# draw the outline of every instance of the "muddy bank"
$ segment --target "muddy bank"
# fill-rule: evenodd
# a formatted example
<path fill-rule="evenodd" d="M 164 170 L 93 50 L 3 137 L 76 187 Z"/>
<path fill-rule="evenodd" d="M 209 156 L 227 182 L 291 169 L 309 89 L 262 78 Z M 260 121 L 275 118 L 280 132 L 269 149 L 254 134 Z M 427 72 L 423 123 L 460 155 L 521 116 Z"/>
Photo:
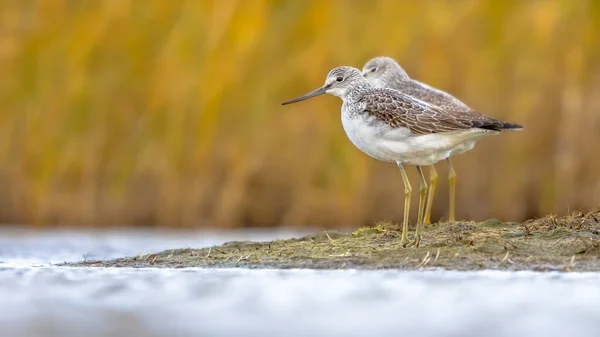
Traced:
<path fill-rule="evenodd" d="M 501 222 L 494 219 L 480 222 L 439 223 L 426 227 L 420 247 L 401 248 L 400 243 L 401 230 L 398 224 L 382 223 L 357 229 L 353 232 L 323 231 L 299 238 L 266 242 L 229 242 L 219 246 L 201 249 L 175 249 L 147 255 L 103 261 L 87 261 L 69 265 L 74 266 L 114 267 L 168 267 L 172 268 L 197 267 L 250 268 L 377 269 L 395 268 L 400 269 L 441 268 L 451 270 L 477 270 L 486 269 L 552 271 L 600 271 L 600 210 L 563 217 L 550 216 L 521 223 Z"/>

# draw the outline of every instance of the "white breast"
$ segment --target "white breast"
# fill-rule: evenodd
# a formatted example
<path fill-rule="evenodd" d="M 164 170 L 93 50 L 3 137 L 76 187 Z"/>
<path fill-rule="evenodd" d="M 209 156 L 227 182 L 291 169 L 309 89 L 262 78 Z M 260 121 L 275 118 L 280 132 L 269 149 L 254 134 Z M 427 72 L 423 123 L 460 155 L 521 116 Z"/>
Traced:
<path fill-rule="evenodd" d="M 376 159 L 383 161 L 395 162 L 397 157 L 394 152 L 385 146 L 384 141 L 384 137 L 389 131 L 387 127 L 382 123 L 377 123 L 374 117 L 365 117 L 359 116 L 351 117 L 343 113 L 342 116 L 342 124 L 345 131 L 351 142 L 359 149 L 368 155 Z M 408 148 L 404 149 L 396 149 L 401 152 L 408 151 Z M 398 138 L 402 138 L 403 135 L 398 135 Z M 408 138 L 407 134 L 403 138 Z"/>

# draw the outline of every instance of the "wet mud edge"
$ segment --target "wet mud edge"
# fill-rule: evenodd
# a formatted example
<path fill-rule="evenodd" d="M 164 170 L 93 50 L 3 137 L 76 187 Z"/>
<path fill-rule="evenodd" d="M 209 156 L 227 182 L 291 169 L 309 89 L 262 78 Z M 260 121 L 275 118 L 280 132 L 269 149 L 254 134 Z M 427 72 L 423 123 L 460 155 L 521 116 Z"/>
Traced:
<path fill-rule="evenodd" d="M 217 246 L 199 249 L 177 249 L 131 257 L 100 261 L 84 261 L 64 265 L 82 267 L 132 267 L 139 268 L 150 267 L 181 268 L 194 267 L 217 268 L 276 268 L 281 269 L 298 268 L 321 269 L 399 269 L 408 270 L 425 269 L 472 270 L 592 271 L 600 271 L 600 210 L 592 212 L 581 212 L 565 217 L 549 216 L 520 223 L 504 222 L 492 219 L 481 222 L 436 223 L 426 227 L 420 247 L 401 248 L 400 243 L 401 230 L 399 225 L 386 222 L 360 228 L 352 232 L 325 230 L 299 238 L 262 242 L 236 241 Z"/>

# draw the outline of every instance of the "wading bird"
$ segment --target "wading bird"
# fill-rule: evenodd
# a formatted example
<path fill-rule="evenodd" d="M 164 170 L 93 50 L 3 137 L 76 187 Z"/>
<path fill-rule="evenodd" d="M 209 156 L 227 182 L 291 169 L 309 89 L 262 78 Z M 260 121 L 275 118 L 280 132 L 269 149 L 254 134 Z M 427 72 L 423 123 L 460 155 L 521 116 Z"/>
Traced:
<path fill-rule="evenodd" d="M 447 93 L 410 78 L 401 66 L 393 59 L 389 57 L 377 57 L 368 61 L 363 68 L 363 74 L 373 86 L 394 89 L 418 99 L 441 108 L 447 115 L 454 116 L 462 122 L 477 128 L 484 126 L 488 129 L 498 131 L 508 130 L 515 131 L 523 129 L 521 125 L 498 121 L 477 112 L 458 99 Z M 449 182 L 449 222 L 455 222 L 455 201 L 456 173 L 451 162 L 450 157 L 469 151 L 474 147 L 477 139 L 473 139 L 465 142 L 454 148 L 446 160 L 449 170 L 448 178 Z M 433 164 L 430 168 L 430 183 L 423 223 L 426 225 L 431 223 L 431 213 L 434 193 L 438 176 Z"/>
<path fill-rule="evenodd" d="M 431 165 L 450 156 L 453 149 L 461 144 L 499 133 L 498 128 L 505 124 L 492 119 L 479 120 L 474 122 L 466 116 L 448 113 L 436 106 L 429 104 L 396 90 L 388 88 L 376 88 L 364 77 L 360 70 L 353 67 L 344 66 L 335 68 L 329 72 L 323 86 L 307 94 L 282 103 L 284 105 L 298 102 L 323 94 L 329 94 L 339 97 L 344 101 L 341 110 L 342 125 L 351 142 L 359 149 L 373 158 L 383 161 L 396 163 L 400 170 L 405 188 L 405 198 L 401 244 L 404 248 L 409 244 L 408 235 L 408 221 L 412 188 L 403 165 L 416 165 L 420 180 L 420 195 L 414 246 L 419 246 L 423 224 L 423 216 L 427 186 L 421 166 Z M 514 125 L 506 123 L 506 128 Z"/>

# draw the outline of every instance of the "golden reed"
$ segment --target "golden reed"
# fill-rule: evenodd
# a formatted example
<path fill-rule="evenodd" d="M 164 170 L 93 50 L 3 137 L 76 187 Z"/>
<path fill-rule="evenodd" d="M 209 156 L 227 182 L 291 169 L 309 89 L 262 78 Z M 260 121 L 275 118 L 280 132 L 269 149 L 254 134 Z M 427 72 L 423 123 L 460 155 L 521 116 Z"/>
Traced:
<path fill-rule="evenodd" d="M 600 205 L 600 159 L 598 148 L 600 141 L 600 5 L 594 1 L 322 1 L 238 0 L 193 1 L 131 0 L 82 1 L 51 0 L 39 1 L 4 0 L 0 18 L 0 222 L 45 225 L 103 226 L 136 225 L 183 227 L 206 226 L 355 226 L 382 219 L 399 220 L 402 214 L 402 183 L 396 167 L 370 159 L 350 145 L 340 125 L 339 100 L 330 98 L 282 109 L 279 102 L 321 84 L 324 72 L 337 65 L 362 66 L 370 57 L 384 54 L 396 58 L 412 77 L 446 90 L 487 115 L 523 124 L 526 131 L 483 141 L 467 156 L 455 157 L 454 163 L 464 179 L 458 181 L 458 219 L 481 219 L 491 217 L 515 221 L 549 213 Z M 447 217 L 444 197 L 436 200 L 433 218 Z M 440 178 L 438 196 L 447 193 L 447 184 Z"/>

